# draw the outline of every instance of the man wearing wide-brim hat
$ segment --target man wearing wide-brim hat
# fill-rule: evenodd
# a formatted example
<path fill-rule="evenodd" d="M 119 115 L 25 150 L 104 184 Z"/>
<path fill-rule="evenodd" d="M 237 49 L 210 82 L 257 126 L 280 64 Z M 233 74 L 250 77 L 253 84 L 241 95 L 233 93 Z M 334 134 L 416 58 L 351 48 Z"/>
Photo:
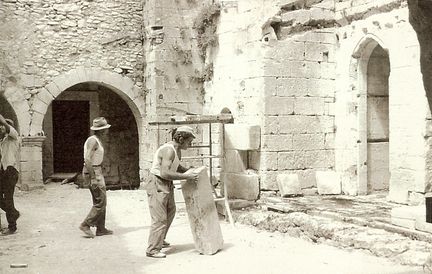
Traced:
<path fill-rule="evenodd" d="M 94 226 L 96 227 L 96 236 L 111 235 L 113 232 L 105 227 L 106 207 L 106 187 L 104 177 L 102 173 L 102 164 L 104 156 L 104 150 L 103 141 L 108 134 L 108 130 L 111 126 L 104 117 L 98 117 L 93 120 L 93 124 L 90 129 L 95 133 L 87 139 L 84 145 L 84 160 L 83 175 L 85 182 L 89 183 L 89 187 L 93 201 L 93 206 L 85 219 L 78 228 L 83 231 L 87 237 L 92 238 L 95 236 L 90 228 Z"/>
<path fill-rule="evenodd" d="M 148 198 L 149 208 L 151 219 L 151 224 L 146 255 L 155 258 L 163 258 L 167 255 L 160 250 L 170 244 L 165 241 L 166 235 L 175 215 L 176 209 L 173 188 L 174 190 L 173 180 L 182 180 L 184 179 L 198 181 L 198 174 L 194 173 L 184 173 L 188 170 L 180 164 L 181 156 L 181 150 L 185 150 L 189 148 L 195 136 L 192 128 L 188 126 L 181 126 L 174 131 L 173 136 L 173 140 L 159 147 L 155 153 L 150 171 L 150 181 L 146 187 Z"/>

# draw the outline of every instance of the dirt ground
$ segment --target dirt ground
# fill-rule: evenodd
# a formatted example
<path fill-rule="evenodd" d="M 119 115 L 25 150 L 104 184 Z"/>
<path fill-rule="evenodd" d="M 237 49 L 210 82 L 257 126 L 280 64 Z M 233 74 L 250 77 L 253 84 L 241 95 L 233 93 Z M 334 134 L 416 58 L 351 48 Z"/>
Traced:
<path fill-rule="evenodd" d="M 107 227 L 114 230 L 114 235 L 99 237 L 92 239 L 84 238 L 78 227 L 90 208 L 91 198 L 88 189 L 78 189 L 73 185 L 48 184 L 45 190 L 37 190 L 30 192 L 17 192 L 16 197 L 16 206 L 21 212 L 21 217 L 18 221 L 18 232 L 14 235 L 0 237 L 0 273 L 84 273 L 204 273 L 208 274 L 230 273 L 267 274 L 278 273 L 339 273 L 356 274 L 375 273 L 379 274 L 390 273 L 406 274 L 411 273 L 423 273 L 421 268 L 398 265 L 385 259 L 375 257 L 363 251 L 338 249 L 330 246 L 314 244 L 297 238 L 292 238 L 280 233 L 271 233 L 238 224 L 234 227 L 222 220 L 221 225 L 225 244 L 223 250 L 212 256 L 201 255 L 195 251 L 192 236 L 183 203 L 179 201 L 177 215 L 166 239 L 173 245 L 164 251 L 169 255 L 164 259 L 147 258 L 145 254 L 149 227 L 149 217 L 145 190 L 126 190 L 108 191 Z M 11 268 L 10 264 L 27 264 L 27 268 Z M 2 227 L 6 226 L 5 215 L 1 215 Z"/>

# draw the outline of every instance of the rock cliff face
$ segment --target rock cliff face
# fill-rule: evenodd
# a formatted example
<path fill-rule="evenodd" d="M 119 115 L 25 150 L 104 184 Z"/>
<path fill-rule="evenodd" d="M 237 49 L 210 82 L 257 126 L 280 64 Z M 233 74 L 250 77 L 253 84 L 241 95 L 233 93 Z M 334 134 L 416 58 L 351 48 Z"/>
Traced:
<path fill-rule="evenodd" d="M 423 80 L 430 108 L 432 108 L 432 16 L 431 18 L 432 10 L 432 1 L 416 0 L 408 0 L 409 14 L 409 18 L 410 22 L 417 34 L 421 50 L 421 55 L 420 59 L 421 65 L 421 69 L 423 76 Z"/>

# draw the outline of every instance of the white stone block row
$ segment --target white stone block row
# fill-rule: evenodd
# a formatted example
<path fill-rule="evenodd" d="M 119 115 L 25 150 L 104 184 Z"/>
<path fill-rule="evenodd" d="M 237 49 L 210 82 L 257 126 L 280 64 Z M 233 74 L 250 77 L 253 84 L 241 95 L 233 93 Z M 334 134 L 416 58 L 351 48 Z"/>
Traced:
<path fill-rule="evenodd" d="M 292 150 L 293 148 L 293 135 L 291 134 L 279 134 L 277 135 L 262 135 L 261 138 L 262 145 L 261 146 L 261 151 L 272 151 L 276 152 L 283 151 Z"/>
<path fill-rule="evenodd" d="M 294 112 L 295 114 L 306 115 L 323 115 L 324 113 L 324 98 L 318 97 L 296 97 L 294 101 Z"/>
<path fill-rule="evenodd" d="M 269 77 L 265 79 L 265 88 L 272 91 L 276 91 L 276 95 L 280 96 L 293 97 L 300 97 L 304 96 L 317 97 L 334 97 L 335 93 L 335 81 L 330 79 L 314 79 L 302 78 L 280 77 L 276 79 Z"/>
<path fill-rule="evenodd" d="M 318 150 L 306 151 L 298 150 L 296 151 L 286 152 L 282 152 L 278 153 L 278 168 L 281 170 L 292 170 L 303 169 L 326 168 L 333 168 L 335 165 L 335 156 L 333 150 Z"/>
<path fill-rule="evenodd" d="M 276 118 L 276 123 L 279 133 L 285 134 L 292 133 L 333 133 L 335 129 L 334 126 L 334 117 L 328 116 L 313 116 L 293 115 L 282 117 Z"/>
<path fill-rule="evenodd" d="M 265 113 L 269 115 L 289 115 L 294 113 L 296 99 L 289 97 L 281 97 L 274 96 L 270 97 L 265 98 Z"/>
<path fill-rule="evenodd" d="M 295 36 L 294 39 L 297 41 L 305 41 L 318 43 L 336 44 L 336 40 L 337 42 L 335 31 L 331 29 L 329 29 L 324 31 L 322 30 L 318 30 L 307 32 L 304 34 Z"/>
<path fill-rule="evenodd" d="M 323 133 L 318 133 L 314 134 L 293 134 L 293 147 L 298 150 L 320 150 L 325 148 L 325 134 Z"/>

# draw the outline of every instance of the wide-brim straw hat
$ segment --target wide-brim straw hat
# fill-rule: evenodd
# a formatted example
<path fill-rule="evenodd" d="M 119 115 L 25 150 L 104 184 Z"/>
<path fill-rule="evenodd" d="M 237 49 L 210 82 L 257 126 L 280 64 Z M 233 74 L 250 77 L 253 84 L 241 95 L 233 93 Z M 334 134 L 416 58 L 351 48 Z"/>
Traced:
<path fill-rule="evenodd" d="M 91 128 L 90 129 L 95 131 L 100 130 L 106 129 L 111 127 L 111 125 L 107 123 L 106 119 L 103 117 L 98 117 L 93 120 L 93 124 Z"/>

